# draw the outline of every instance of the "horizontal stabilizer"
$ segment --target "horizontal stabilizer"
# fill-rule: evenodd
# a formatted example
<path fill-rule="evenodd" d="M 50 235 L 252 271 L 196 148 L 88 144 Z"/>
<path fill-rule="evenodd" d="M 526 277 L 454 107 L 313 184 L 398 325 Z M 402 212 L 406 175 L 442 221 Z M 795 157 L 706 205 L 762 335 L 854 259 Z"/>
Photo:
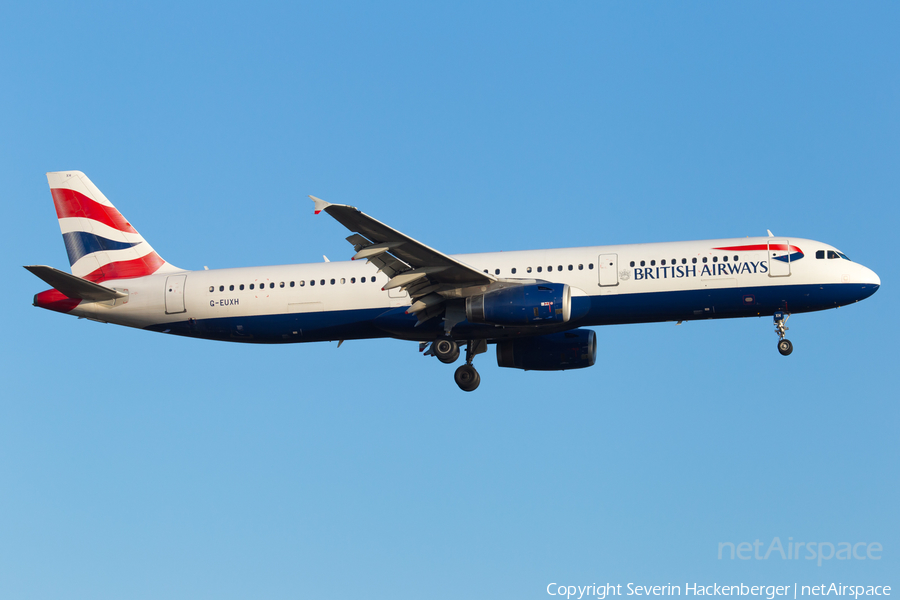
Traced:
<path fill-rule="evenodd" d="M 105 301 L 127 296 L 127 294 L 114 290 L 48 266 L 36 265 L 23 267 L 69 298 L 90 301 Z"/>

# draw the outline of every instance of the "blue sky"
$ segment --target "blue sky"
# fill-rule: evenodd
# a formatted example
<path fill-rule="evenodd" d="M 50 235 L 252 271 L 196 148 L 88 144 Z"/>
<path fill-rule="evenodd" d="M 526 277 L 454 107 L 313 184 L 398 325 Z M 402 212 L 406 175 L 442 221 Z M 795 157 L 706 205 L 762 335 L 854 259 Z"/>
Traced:
<path fill-rule="evenodd" d="M 900 188 L 900 10 L 891 3 L 491 4 L 259 3 L 23 4 L 6 6 L 0 24 L 0 167 L 13 225 L 1 239 L 7 325 L 1 360 L 5 390 L 0 401 L 0 591 L 8 598 L 540 598 L 549 584 L 822 583 L 897 585 L 900 542 L 898 502 L 896 237 Z M 779 357 L 770 318 L 598 328 L 600 359 L 592 369 L 557 374 L 498 369 L 492 352 L 478 358 L 482 387 L 465 395 L 452 382 L 452 368 L 419 356 L 413 343 L 390 340 L 270 347 L 218 344 L 92 323 L 30 307 L 32 295 L 45 288 L 22 264 L 67 265 L 44 172 L 84 170 L 166 260 L 189 269 L 346 259 L 352 254 L 340 224 L 313 213 L 306 194 L 352 205 L 447 253 L 763 235 L 809 237 L 833 244 L 880 275 L 883 289 L 860 305 L 790 319 L 794 355 Z M 718 543 L 769 540 L 880 542 L 881 560 L 717 560 Z"/>

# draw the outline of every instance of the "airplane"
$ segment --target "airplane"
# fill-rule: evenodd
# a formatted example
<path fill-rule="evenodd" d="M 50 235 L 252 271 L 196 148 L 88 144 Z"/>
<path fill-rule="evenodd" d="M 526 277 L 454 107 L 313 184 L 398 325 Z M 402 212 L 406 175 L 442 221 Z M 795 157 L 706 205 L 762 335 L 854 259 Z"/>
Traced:
<path fill-rule="evenodd" d="M 875 294 L 881 283 L 878 276 L 834 247 L 818 241 L 774 236 L 725 239 L 451 255 L 436 250 L 347 205 L 333 204 L 312 196 L 315 214 L 325 212 L 349 230 L 354 253 L 351 261 L 189 271 L 165 262 L 82 171 L 47 172 L 47 176 L 71 268 L 69 273 L 44 265 L 24 266 L 52 288 L 34 295 L 33 306 L 88 319 L 176 335 L 222 341 L 269 344 L 391 338 L 419 342 L 419 351 L 449 365 L 457 361 L 465 347 L 465 363 L 456 369 L 454 379 L 461 390 L 474 391 L 481 381 L 472 359 L 495 344 L 498 366 L 525 370 L 554 371 L 591 367 L 597 359 L 596 325 L 773 316 L 780 354 L 790 356 L 794 345 L 785 337 L 789 315 L 833 308 L 857 302 Z"/>

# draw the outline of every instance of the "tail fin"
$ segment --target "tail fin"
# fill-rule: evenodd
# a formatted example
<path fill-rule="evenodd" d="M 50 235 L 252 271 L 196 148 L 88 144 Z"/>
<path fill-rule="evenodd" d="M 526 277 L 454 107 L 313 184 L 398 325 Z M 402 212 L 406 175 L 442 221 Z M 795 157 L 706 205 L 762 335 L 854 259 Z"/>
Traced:
<path fill-rule="evenodd" d="M 90 180 L 87 176 L 77 170 L 46 173 L 73 275 L 94 282 L 116 279 L 141 277 L 155 273 L 181 270 L 164 261 Z"/>

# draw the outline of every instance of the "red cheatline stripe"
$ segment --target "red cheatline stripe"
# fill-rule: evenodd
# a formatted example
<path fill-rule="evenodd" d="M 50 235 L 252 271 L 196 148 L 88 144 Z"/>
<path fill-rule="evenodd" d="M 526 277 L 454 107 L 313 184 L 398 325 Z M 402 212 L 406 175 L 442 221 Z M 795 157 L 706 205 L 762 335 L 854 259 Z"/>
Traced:
<path fill-rule="evenodd" d="M 55 188 L 51 190 L 58 217 L 59 218 L 81 217 L 95 220 L 120 231 L 137 234 L 137 232 L 115 208 L 104 206 L 76 191 L 64 188 Z"/>
<path fill-rule="evenodd" d="M 780 250 L 786 250 L 790 249 L 791 252 L 802 252 L 797 246 L 789 246 L 785 244 L 760 244 L 758 245 L 750 245 L 713 248 L 716 250 L 747 251 L 760 251 L 769 249 Z"/>
<path fill-rule="evenodd" d="M 140 258 L 128 261 L 120 261 L 109 263 L 86 275 L 82 278 L 95 283 L 109 280 L 141 277 L 153 274 L 166 262 L 154 251 Z"/>

